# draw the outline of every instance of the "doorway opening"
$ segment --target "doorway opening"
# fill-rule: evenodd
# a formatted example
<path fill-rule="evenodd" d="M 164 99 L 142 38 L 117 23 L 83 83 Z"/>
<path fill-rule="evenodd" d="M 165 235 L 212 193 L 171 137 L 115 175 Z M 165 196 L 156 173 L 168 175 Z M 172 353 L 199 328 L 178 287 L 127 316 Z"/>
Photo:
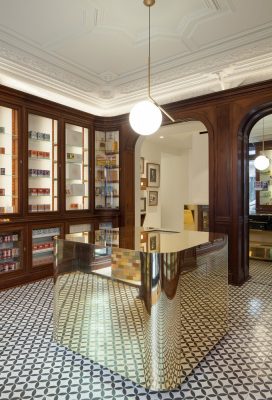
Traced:
<path fill-rule="evenodd" d="M 248 158 L 249 162 L 248 166 L 249 176 L 249 260 L 249 273 L 253 280 L 263 281 L 263 283 L 272 282 L 272 189 L 272 115 L 270 114 L 258 120 L 252 128 L 249 135 Z M 265 155 L 269 161 L 267 167 L 261 170 L 256 167 L 255 159 L 260 155 Z"/>
<path fill-rule="evenodd" d="M 135 149 L 135 225 L 140 226 L 181 231 L 185 228 L 191 230 L 208 230 L 209 181 L 209 156 L 208 133 L 204 123 L 197 121 L 188 121 L 164 126 L 152 136 L 138 138 Z"/>

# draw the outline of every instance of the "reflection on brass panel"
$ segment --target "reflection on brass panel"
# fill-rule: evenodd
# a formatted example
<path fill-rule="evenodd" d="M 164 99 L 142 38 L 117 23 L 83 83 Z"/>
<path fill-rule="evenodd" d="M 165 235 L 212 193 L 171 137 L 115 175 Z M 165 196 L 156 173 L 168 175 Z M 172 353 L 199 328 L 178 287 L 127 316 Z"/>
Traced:
<path fill-rule="evenodd" d="M 90 236 L 86 233 L 76 233 L 55 241 L 54 339 L 59 343 L 146 387 L 156 390 L 169 390 L 177 387 L 200 361 L 223 336 L 227 329 L 228 291 L 227 285 L 228 265 L 227 235 L 204 232 L 189 232 L 175 233 L 159 231 L 135 229 L 133 235 L 124 228 L 107 230 L 107 244 L 100 246 L 93 244 L 94 235 Z M 110 235 L 119 236 L 119 243 L 126 243 L 123 237 L 134 237 L 134 244 L 129 248 L 111 247 Z M 147 241 L 149 237 L 155 237 L 160 250 L 141 250 L 143 234 Z M 197 249 L 205 244 L 210 244 L 210 250 L 200 257 Z"/>

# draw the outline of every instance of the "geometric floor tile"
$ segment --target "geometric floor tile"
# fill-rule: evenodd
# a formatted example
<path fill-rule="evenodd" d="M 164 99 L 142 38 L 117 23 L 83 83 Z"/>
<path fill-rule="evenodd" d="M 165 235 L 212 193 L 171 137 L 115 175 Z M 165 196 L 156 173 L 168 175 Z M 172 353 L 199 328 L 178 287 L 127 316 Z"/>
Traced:
<path fill-rule="evenodd" d="M 95 363 L 63 347 L 56 346 L 52 339 L 52 297 L 53 281 L 49 279 L 0 292 L 0 400 L 38 399 L 45 400 L 85 400 L 118 399 L 122 400 L 159 399 L 198 399 L 212 399 L 251 400 L 272 399 L 272 263 L 255 261 L 251 261 L 250 272 L 252 278 L 241 287 L 230 286 L 230 317 L 228 334 L 214 347 L 185 380 L 179 390 L 161 393 L 147 390 Z"/>

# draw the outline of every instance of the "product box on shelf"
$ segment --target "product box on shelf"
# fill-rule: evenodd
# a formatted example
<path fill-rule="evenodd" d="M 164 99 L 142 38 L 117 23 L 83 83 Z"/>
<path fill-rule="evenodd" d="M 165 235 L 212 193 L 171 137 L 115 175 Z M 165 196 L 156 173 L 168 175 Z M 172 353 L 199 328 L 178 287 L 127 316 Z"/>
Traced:
<path fill-rule="evenodd" d="M 5 196 L 5 188 L 0 188 L 0 196 Z"/>
<path fill-rule="evenodd" d="M 106 156 L 101 155 L 97 155 L 96 158 L 96 165 L 99 166 L 105 166 L 107 164 L 107 160 Z"/>
<path fill-rule="evenodd" d="M 82 161 L 82 154 L 72 153 L 67 153 L 67 159 L 68 163 L 70 160 L 70 162 L 72 161 L 76 163 L 76 162 L 81 163 Z"/>
<path fill-rule="evenodd" d="M 0 154 L 5 154 L 5 148 L 4 147 L 0 147 Z"/>
<path fill-rule="evenodd" d="M 71 184 L 66 186 L 69 191 L 70 192 L 66 194 L 68 194 L 78 196 L 84 196 L 85 194 L 85 185 L 83 184 Z"/>
<path fill-rule="evenodd" d="M 7 272 L 16 270 L 20 268 L 20 263 L 18 262 L 8 262 L 6 263 L 1 263 L 0 266 L 0 272 Z"/>
<path fill-rule="evenodd" d="M 0 127 L 0 133 L 3 133 L 1 134 L 5 133 L 5 127 L 1 126 Z"/>
<path fill-rule="evenodd" d="M 77 203 L 71 203 L 70 206 L 71 209 L 79 209 L 79 204 Z"/>
<path fill-rule="evenodd" d="M 119 178 L 118 180 L 118 171 L 114 170 L 108 170 L 107 176 L 107 180 L 111 182 L 118 182 Z"/>
<path fill-rule="evenodd" d="M 83 141 L 82 133 L 78 131 L 74 130 L 67 130 L 66 133 L 66 144 L 69 145 L 78 147 L 82 147 Z"/>
<path fill-rule="evenodd" d="M 66 177 L 67 179 L 76 180 L 81 180 L 81 166 L 76 164 L 67 164 L 66 167 Z"/>
<path fill-rule="evenodd" d="M 30 140 L 31 139 L 37 139 L 37 132 L 36 131 L 32 131 L 32 130 L 28 132 Z"/>
<path fill-rule="evenodd" d="M 5 175 L 5 168 L 0 168 L 0 175 Z"/>
<path fill-rule="evenodd" d="M 28 132 L 29 138 L 30 139 L 45 141 L 50 141 L 50 134 L 45 133 L 37 131 L 31 130 Z"/>

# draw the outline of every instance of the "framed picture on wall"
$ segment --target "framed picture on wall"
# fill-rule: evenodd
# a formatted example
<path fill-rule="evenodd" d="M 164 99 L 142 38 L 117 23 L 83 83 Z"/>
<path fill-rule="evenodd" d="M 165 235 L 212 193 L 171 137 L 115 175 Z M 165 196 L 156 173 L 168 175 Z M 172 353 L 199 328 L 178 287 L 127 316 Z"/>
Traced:
<path fill-rule="evenodd" d="M 141 198 L 140 209 L 141 212 L 145 212 L 146 210 L 146 198 Z"/>
<path fill-rule="evenodd" d="M 158 204 L 158 191 L 149 191 L 148 204 L 150 206 L 157 206 Z"/>
<path fill-rule="evenodd" d="M 160 240 L 159 233 L 148 232 L 148 251 L 159 251 L 160 249 Z"/>
<path fill-rule="evenodd" d="M 144 174 L 144 157 L 140 157 L 140 174 Z"/>
<path fill-rule="evenodd" d="M 160 185 L 160 166 L 159 164 L 151 163 L 147 163 L 147 177 L 148 187 L 159 187 Z"/>

